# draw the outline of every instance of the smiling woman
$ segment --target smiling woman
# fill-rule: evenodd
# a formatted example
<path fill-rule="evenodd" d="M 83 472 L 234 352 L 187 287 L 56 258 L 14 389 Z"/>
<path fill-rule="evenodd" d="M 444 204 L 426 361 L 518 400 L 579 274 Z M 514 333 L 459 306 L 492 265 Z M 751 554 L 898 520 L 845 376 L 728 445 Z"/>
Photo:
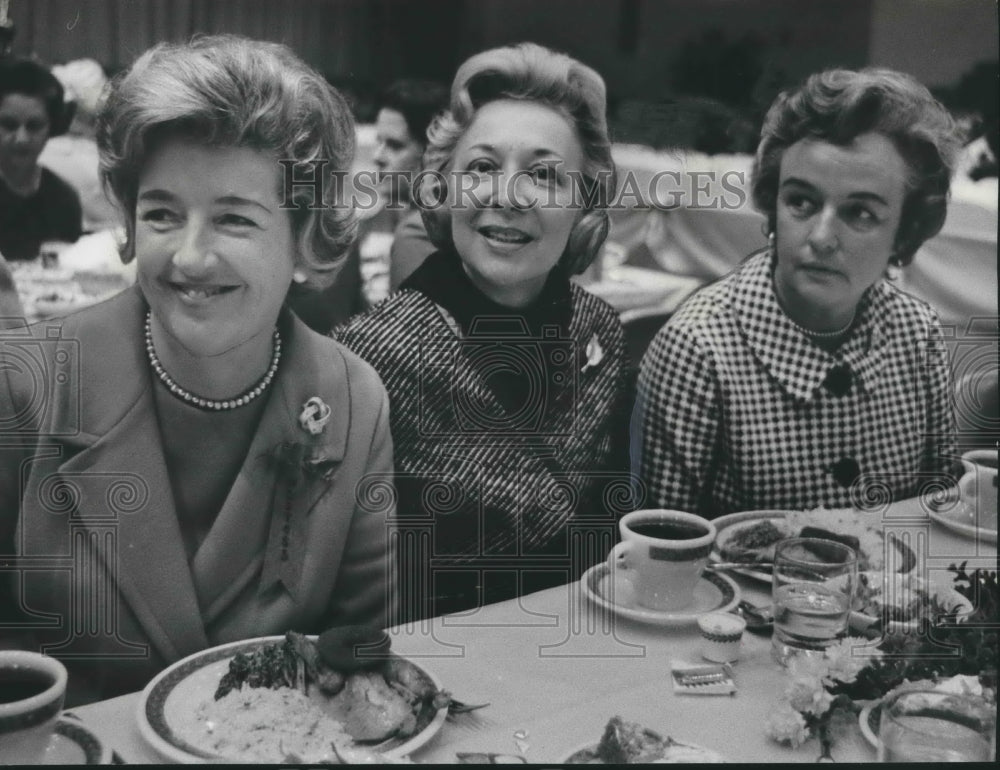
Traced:
<path fill-rule="evenodd" d="M 293 280 L 321 285 L 335 274 L 355 228 L 349 213 L 300 185 L 287 207 L 279 160 L 349 169 L 353 153 L 353 121 L 342 97 L 283 46 L 226 36 L 200 38 L 187 45 L 156 45 L 115 81 L 98 121 L 102 174 L 124 211 L 128 238 L 122 256 L 137 263 L 138 286 L 96 307 L 34 328 L 16 344 L 0 347 L 0 444 L 18 440 L 18 450 L 0 454 L 0 561 L 14 561 L 16 601 L 25 616 L 20 646 L 56 643 L 72 657 L 68 703 L 140 688 L 162 666 L 215 644 L 294 629 L 315 634 L 332 625 L 359 623 L 383 626 L 392 611 L 393 560 L 386 530 L 392 507 L 358 499 L 363 478 L 391 479 L 392 453 L 386 393 L 373 369 L 341 345 L 306 328 L 283 304 Z M 64 553 L 68 541 L 74 550 L 50 569 L 31 569 L 31 557 Z"/>
<path fill-rule="evenodd" d="M 414 190 L 431 240 L 438 249 L 402 284 L 401 291 L 334 334 L 379 370 L 389 392 L 396 453 L 401 541 L 410 548 L 401 554 L 407 587 L 401 620 L 472 608 L 574 579 L 595 561 L 604 558 L 616 534 L 617 516 L 631 509 L 626 458 L 627 402 L 623 333 L 614 309 L 569 282 L 593 260 L 609 229 L 605 203 L 614 192 L 614 171 L 606 123 L 604 82 L 596 72 L 569 57 L 531 44 L 478 53 L 460 67 L 452 85 L 449 109 L 432 123 L 422 173 Z"/>
<path fill-rule="evenodd" d="M 659 505 L 714 516 L 746 510 L 863 507 L 909 497 L 945 484 L 955 453 L 949 365 L 937 315 L 931 307 L 895 288 L 889 280 L 944 223 L 950 172 L 960 141 L 952 118 L 921 84 L 898 72 L 876 69 L 859 71 L 834 70 L 811 76 L 799 90 L 779 96 L 766 117 L 754 167 L 753 194 L 756 205 L 768 218 L 770 248 L 747 258 L 734 272 L 690 298 L 658 334 L 642 362 L 635 413 L 633 462 Z"/>

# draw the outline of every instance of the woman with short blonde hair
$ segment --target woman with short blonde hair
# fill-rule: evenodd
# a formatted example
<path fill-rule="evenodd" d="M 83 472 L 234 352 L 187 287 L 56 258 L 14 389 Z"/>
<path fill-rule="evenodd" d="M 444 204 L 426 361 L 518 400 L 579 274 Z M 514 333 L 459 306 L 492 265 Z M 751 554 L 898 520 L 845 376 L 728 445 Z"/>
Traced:
<path fill-rule="evenodd" d="M 449 109 L 433 123 L 416 196 L 431 238 L 437 248 L 389 299 L 335 332 L 336 337 L 371 363 L 382 376 L 391 397 L 401 536 L 409 548 L 402 565 L 406 571 L 405 620 L 467 609 L 575 579 L 595 560 L 604 558 L 616 534 L 617 515 L 629 509 L 626 448 L 628 402 L 623 332 L 614 309 L 569 281 L 595 258 L 609 228 L 605 207 L 616 186 L 605 117 L 605 86 L 598 73 L 570 57 L 529 43 L 478 53 L 460 67 L 452 85 Z"/>

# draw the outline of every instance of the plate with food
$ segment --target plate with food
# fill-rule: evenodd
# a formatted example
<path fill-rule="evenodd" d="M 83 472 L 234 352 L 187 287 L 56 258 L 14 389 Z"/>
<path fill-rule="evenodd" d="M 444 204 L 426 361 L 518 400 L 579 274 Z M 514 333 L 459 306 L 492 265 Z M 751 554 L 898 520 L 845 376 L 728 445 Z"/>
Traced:
<path fill-rule="evenodd" d="M 928 580 L 913 573 L 889 573 L 865 571 L 858 574 L 858 586 L 849 620 L 850 625 L 854 630 L 864 631 L 881 621 L 883 630 L 891 634 L 917 630 L 922 619 L 926 618 L 934 626 L 946 618 L 954 617 L 956 621 L 963 622 L 973 610 L 971 602 L 952 587 Z"/>
<path fill-rule="evenodd" d="M 296 633 L 229 643 L 194 654 L 161 671 L 143 690 L 138 712 L 139 733 L 165 761 L 186 763 L 223 762 L 254 762 L 347 763 L 400 761 L 440 731 L 453 701 L 432 672 L 390 651 L 390 639 L 383 631 L 361 627 L 338 627 L 313 638 Z"/>
<path fill-rule="evenodd" d="M 977 677 L 969 675 L 957 675 L 936 680 L 931 679 L 923 680 L 908 681 L 895 689 L 892 693 L 897 693 L 903 690 L 932 690 L 946 694 L 971 695 L 981 696 L 984 692 Z M 877 749 L 883 699 L 868 702 L 862 708 L 858 715 L 859 727 L 864 737 L 873 748 Z"/>
<path fill-rule="evenodd" d="M 838 541 L 853 548 L 859 554 L 859 570 L 874 571 L 885 568 L 886 556 L 883 528 L 877 515 L 849 509 L 816 509 L 811 511 L 764 510 L 733 513 L 716 518 L 713 522 L 717 530 L 717 538 L 710 558 L 715 562 L 725 562 L 755 565 L 739 571 L 743 574 L 765 582 L 771 582 L 770 565 L 773 561 L 776 543 L 788 537 L 814 537 Z M 916 564 L 916 558 L 909 546 L 898 538 L 892 538 L 895 553 L 890 554 L 892 564 L 900 574 L 910 572 Z"/>
<path fill-rule="evenodd" d="M 637 764 L 660 763 L 719 763 L 727 761 L 715 751 L 697 745 L 679 741 L 633 722 L 628 722 L 615 715 L 609 720 L 599 741 L 583 745 L 571 751 L 560 760 L 561 764 Z"/>

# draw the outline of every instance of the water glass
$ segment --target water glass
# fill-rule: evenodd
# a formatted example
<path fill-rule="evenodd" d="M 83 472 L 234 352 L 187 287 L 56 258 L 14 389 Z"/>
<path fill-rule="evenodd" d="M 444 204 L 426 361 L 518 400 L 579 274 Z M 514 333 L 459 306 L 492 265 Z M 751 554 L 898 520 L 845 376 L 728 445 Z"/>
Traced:
<path fill-rule="evenodd" d="M 882 704 L 878 740 L 878 760 L 884 762 L 987 762 L 995 759 L 996 706 L 986 702 L 981 696 L 947 693 L 930 690 L 912 690 L 892 695 Z"/>
<path fill-rule="evenodd" d="M 772 639 L 772 655 L 783 666 L 792 656 L 798 654 L 820 653 L 846 633 L 853 594 L 856 589 L 858 568 L 856 551 L 842 543 L 818 538 L 790 538 L 777 543 L 773 571 L 774 633 Z"/>

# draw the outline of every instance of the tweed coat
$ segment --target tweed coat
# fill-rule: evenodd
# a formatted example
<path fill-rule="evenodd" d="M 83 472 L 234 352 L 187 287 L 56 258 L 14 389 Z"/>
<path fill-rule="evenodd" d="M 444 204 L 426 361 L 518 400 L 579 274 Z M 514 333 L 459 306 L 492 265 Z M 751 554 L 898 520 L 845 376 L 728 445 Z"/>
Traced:
<path fill-rule="evenodd" d="M 626 385 L 624 335 L 616 313 L 610 306 L 574 284 L 571 288 L 571 316 L 565 333 L 552 326 L 537 338 L 502 335 L 464 336 L 455 318 L 420 291 L 406 288 L 334 332 L 335 337 L 377 369 L 389 393 L 395 453 L 403 598 L 412 602 L 402 613 L 408 619 L 463 608 L 527 592 L 530 574 L 548 573 L 552 583 L 573 579 L 594 561 L 603 559 L 615 538 L 617 518 L 632 508 L 627 455 L 627 423 L 631 402 Z M 492 355 L 499 366 L 542 373 L 545 361 L 557 371 L 552 382 L 535 376 L 534 399 L 512 414 L 489 388 L 473 358 Z M 465 572 L 479 596 L 449 599 L 449 576 Z"/>
<path fill-rule="evenodd" d="M 313 333 L 289 313 L 284 324 L 282 362 L 239 473 L 208 534 L 189 563 L 177 517 L 154 404 L 153 384 L 141 334 L 146 305 L 137 287 L 106 302 L 63 319 L 3 333 L 0 344 L 0 553 L 31 622 L 54 654 L 74 657 L 71 684 L 89 679 L 99 696 L 143 686 L 150 676 L 166 664 L 218 643 L 293 630 L 314 632 L 341 622 L 385 625 L 395 562 L 388 547 L 387 522 L 392 509 L 358 499 L 368 476 L 384 481 L 392 472 L 387 396 L 373 369 L 334 341 Z M 331 477 L 307 476 L 286 507 L 277 468 L 268 459 L 281 442 L 312 444 L 314 457 L 324 456 L 333 470 Z M 297 419 L 305 402 L 315 395 L 333 407 L 330 422 L 312 439 Z M 287 515 L 289 546 L 282 550 Z"/>

